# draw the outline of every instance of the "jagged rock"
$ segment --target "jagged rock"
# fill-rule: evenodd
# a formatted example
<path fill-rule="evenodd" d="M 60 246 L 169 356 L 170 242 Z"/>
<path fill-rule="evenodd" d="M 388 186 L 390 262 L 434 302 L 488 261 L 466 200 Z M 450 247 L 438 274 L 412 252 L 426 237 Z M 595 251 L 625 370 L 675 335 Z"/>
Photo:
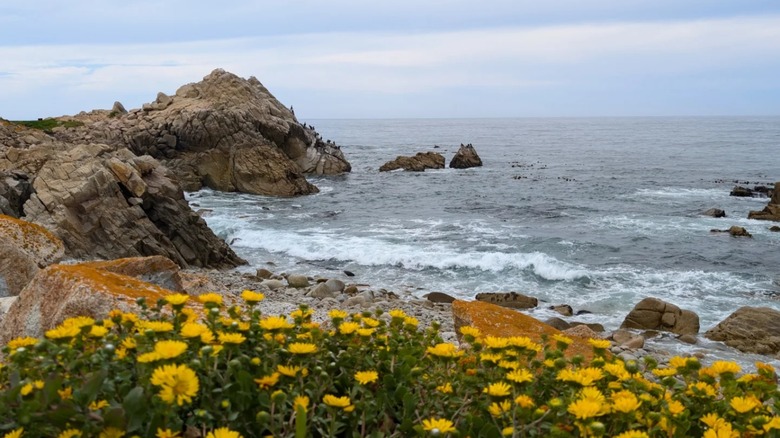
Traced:
<path fill-rule="evenodd" d="M 538 298 L 528 296 L 514 292 L 498 292 L 490 293 L 478 293 L 474 298 L 479 301 L 489 302 L 504 307 L 518 309 L 524 309 L 533 308 L 538 305 Z"/>
<path fill-rule="evenodd" d="M 84 259 L 112 259 L 126 257 L 161 255 L 171 259 L 182 267 L 234 267 L 244 262 L 222 241 L 215 236 L 203 219 L 191 210 L 181 189 L 165 168 L 156 160 L 148 156 L 136 156 L 123 147 L 118 149 L 102 144 L 89 144 L 60 149 L 48 149 L 48 157 L 38 169 L 33 180 L 34 192 L 24 206 L 25 218 L 46 227 L 63 240 L 68 256 Z"/>
<path fill-rule="evenodd" d="M 539 343 L 542 335 L 550 337 L 561 332 L 554 328 L 520 312 L 485 302 L 456 300 L 452 304 L 453 321 L 455 330 L 461 341 L 460 326 L 472 326 L 477 328 L 486 336 L 506 337 L 517 336 L 526 336 Z M 593 351 L 587 341 L 578 337 L 573 337 L 573 342 L 564 352 L 567 358 L 581 353 L 586 358 L 593 358 Z"/>
<path fill-rule="evenodd" d="M 11 307 L 0 325 L 0 344 L 5 344 L 8 340 L 22 336 L 42 337 L 45 331 L 53 328 L 67 318 L 75 316 L 87 316 L 97 319 L 104 319 L 109 311 L 116 308 L 126 311 L 136 310 L 136 300 L 141 297 L 147 298 L 150 303 L 173 292 L 130 277 L 77 264 L 75 265 L 52 265 L 40 271 L 22 291 Z"/>
<path fill-rule="evenodd" d="M 721 322 L 704 334 L 706 338 L 716 341 L 720 341 L 743 352 L 780 356 L 780 312 L 769 307 L 741 307 Z"/>
<path fill-rule="evenodd" d="M 64 254 L 64 246 L 61 240 L 44 228 L 34 224 L 8 216 L 0 215 L 0 297 L 15 296 L 31 281 L 40 269 L 60 260 Z"/>
<path fill-rule="evenodd" d="M 711 217 L 718 218 L 726 217 L 724 210 L 716 208 L 712 208 L 702 212 L 702 215 Z"/>
<path fill-rule="evenodd" d="M 161 160 L 172 169 L 187 190 L 196 190 L 204 186 L 223 191 L 237 191 L 256 194 L 289 196 L 316 193 L 318 189 L 306 181 L 304 173 L 327 175 L 348 172 L 352 169 L 340 149 L 335 143 L 323 141 L 313 128 L 301 125 L 290 110 L 282 104 L 255 78 L 244 79 L 218 68 L 205 77 L 201 82 L 188 84 L 180 88 L 173 97 L 162 94 L 132 121 L 125 118 L 121 137 L 115 140 L 127 145 L 139 155 L 148 154 Z"/>
<path fill-rule="evenodd" d="M 399 169 L 403 169 L 409 171 L 423 171 L 427 169 L 443 169 L 445 166 L 445 159 L 441 154 L 433 152 L 421 152 L 412 157 L 404 156 L 399 156 L 394 160 L 388 162 L 382 165 L 379 170 L 380 172 L 391 171 Z"/>
<path fill-rule="evenodd" d="M 23 206 L 32 193 L 32 186 L 27 175 L 22 172 L 14 171 L 6 172 L 0 171 L 0 213 L 17 218 L 23 216 Z"/>
<path fill-rule="evenodd" d="M 699 330 L 699 316 L 690 310 L 683 310 L 676 306 L 656 298 L 644 298 L 628 313 L 620 328 L 660 330 L 667 331 L 679 334 L 697 334 Z"/>
<path fill-rule="evenodd" d="M 482 166 L 482 162 L 473 145 L 470 143 L 466 145 L 461 144 L 459 149 L 450 162 L 449 168 L 462 169 Z"/>
<path fill-rule="evenodd" d="M 766 207 L 760 211 L 750 211 L 748 215 L 748 219 L 780 221 L 780 182 L 775 182 L 774 188 L 771 199 Z"/>
<path fill-rule="evenodd" d="M 731 226 L 728 231 L 731 236 L 736 237 L 752 237 L 752 235 L 743 227 L 735 226 Z"/>
<path fill-rule="evenodd" d="M 127 111 L 121 102 L 117 101 L 115 101 L 110 112 L 116 115 L 127 114 Z"/>
<path fill-rule="evenodd" d="M 452 303 L 456 299 L 448 294 L 440 292 L 432 292 L 425 295 L 424 294 L 424 298 L 434 303 Z"/>

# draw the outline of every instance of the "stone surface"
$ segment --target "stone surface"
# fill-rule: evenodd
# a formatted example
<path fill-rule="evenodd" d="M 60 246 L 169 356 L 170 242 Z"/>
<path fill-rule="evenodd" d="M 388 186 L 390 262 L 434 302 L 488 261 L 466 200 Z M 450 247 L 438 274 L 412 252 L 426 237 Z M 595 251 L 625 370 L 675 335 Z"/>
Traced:
<path fill-rule="evenodd" d="M 716 208 L 712 208 L 702 212 L 702 215 L 711 217 L 718 218 L 726 217 L 725 211 L 721 209 Z"/>
<path fill-rule="evenodd" d="M 266 269 L 262 268 L 256 270 L 256 275 L 258 278 L 265 279 L 271 278 L 274 274 L 272 272 Z"/>
<path fill-rule="evenodd" d="M 144 282 L 150 283 L 171 291 L 182 292 L 185 290 L 180 273 L 180 268 L 171 260 L 162 256 L 126 258 L 106 261 L 83 262 L 81 266 L 102 270 L 135 278 Z"/>
<path fill-rule="evenodd" d="M 683 310 L 676 306 L 656 298 L 645 298 L 635 305 L 621 325 L 621 328 L 658 330 L 668 331 L 679 334 L 697 334 L 699 330 L 699 317 L 694 312 L 687 310 Z"/>
<path fill-rule="evenodd" d="M 579 325 L 576 325 L 562 331 L 565 334 L 569 336 L 576 336 L 585 339 L 598 339 L 602 337 L 599 334 L 592 330 L 587 326 L 583 324 Z"/>
<path fill-rule="evenodd" d="M 730 191 L 730 196 L 741 197 L 752 197 L 753 195 L 753 191 L 748 188 L 740 186 L 736 186 Z"/>
<path fill-rule="evenodd" d="M 456 299 L 448 294 L 440 292 L 432 292 L 425 295 L 423 297 L 432 302 L 437 303 L 452 303 Z"/>
<path fill-rule="evenodd" d="M 572 316 L 573 314 L 573 310 L 571 306 L 566 304 L 560 304 L 562 305 L 551 306 L 550 309 L 555 311 L 560 314 L 564 316 Z"/>
<path fill-rule="evenodd" d="M 339 296 L 339 291 L 335 291 L 330 289 L 325 283 L 319 283 L 312 287 L 308 295 L 315 298 L 333 298 Z"/>
<path fill-rule="evenodd" d="M 383 164 L 379 169 L 380 172 L 391 171 L 401 169 L 409 171 L 423 171 L 427 169 L 443 169 L 445 166 L 445 159 L 441 154 L 433 152 L 421 152 L 412 157 L 404 156 L 399 156 L 395 159 Z"/>
<path fill-rule="evenodd" d="M 771 199 L 766 207 L 760 211 L 750 211 L 748 215 L 749 220 L 750 219 L 780 221 L 780 182 L 775 182 L 774 188 Z"/>
<path fill-rule="evenodd" d="M 552 317 L 545 320 L 544 323 L 549 325 L 559 330 L 563 331 L 568 329 L 572 327 L 570 323 L 560 318 L 556 317 Z"/>
<path fill-rule="evenodd" d="M 479 301 L 489 302 L 504 307 L 516 309 L 524 309 L 533 308 L 538 305 L 538 298 L 528 296 L 514 292 L 489 292 L 487 293 L 478 293 L 474 298 Z"/>
<path fill-rule="evenodd" d="M 18 218 L 23 215 L 23 206 L 32 193 L 32 186 L 29 180 L 29 176 L 23 172 L 13 171 L 0 171 L 0 214 L 2 214 Z"/>
<path fill-rule="evenodd" d="M 466 145 L 461 144 L 455 155 L 449 163 L 449 168 L 462 169 L 482 166 L 482 161 L 472 144 L 470 143 Z"/>
<path fill-rule="evenodd" d="M 343 281 L 336 279 L 328 279 L 324 283 L 327 288 L 332 292 L 341 293 L 345 288 L 345 284 Z"/>
<path fill-rule="evenodd" d="M 473 326 L 479 329 L 486 336 L 508 337 L 513 336 L 526 336 L 539 343 L 542 335 L 551 336 L 562 332 L 542 322 L 514 310 L 486 302 L 457 300 L 452 303 L 452 309 L 455 331 L 460 334 L 459 328 L 466 325 Z M 564 354 L 569 357 L 580 353 L 587 358 L 593 358 L 592 348 L 585 339 L 575 336 L 571 336 L 573 341 Z"/>
<path fill-rule="evenodd" d="M 741 307 L 721 322 L 704 334 L 706 338 L 716 341 L 720 341 L 743 352 L 780 356 L 780 311 L 765 307 Z"/>
<path fill-rule="evenodd" d="M 116 308 L 128 311 L 133 309 L 137 298 L 143 297 L 153 302 L 173 292 L 131 277 L 121 275 L 87 266 L 77 265 L 52 265 L 40 271 L 30 283 L 25 287 L 11 307 L 0 325 L 0 343 L 4 343 L 11 339 L 21 336 L 41 337 L 45 331 L 53 328 L 67 318 L 75 316 L 87 316 L 97 319 L 105 318 L 110 310 Z"/>
<path fill-rule="evenodd" d="M 264 280 L 261 284 L 271 290 L 274 290 L 282 288 L 285 286 L 284 282 L 280 280 L 274 279 L 266 279 L 268 280 Z"/>
<path fill-rule="evenodd" d="M 752 237 L 752 235 L 743 227 L 735 226 L 731 226 L 728 231 L 731 236 L 736 237 Z"/>
<path fill-rule="evenodd" d="M 64 246 L 61 240 L 45 229 L 35 224 L 0 214 L 0 297 L 16 296 L 30 282 L 40 269 L 61 259 L 64 254 Z"/>
<path fill-rule="evenodd" d="M 309 281 L 307 276 L 303 275 L 293 274 L 289 274 L 286 279 L 289 286 L 295 288 L 303 288 L 309 286 Z"/>

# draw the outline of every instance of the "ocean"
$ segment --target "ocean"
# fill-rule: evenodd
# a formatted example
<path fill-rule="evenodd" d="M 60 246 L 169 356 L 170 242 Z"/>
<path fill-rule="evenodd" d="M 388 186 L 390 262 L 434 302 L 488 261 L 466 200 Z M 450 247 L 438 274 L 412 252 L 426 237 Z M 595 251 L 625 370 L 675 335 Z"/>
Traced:
<path fill-rule="evenodd" d="M 208 209 L 205 218 L 212 229 L 249 262 L 248 272 L 272 262 L 271 271 L 326 276 L 420 296 L 436 290 L 468 300 L 477 293 L 514 291 L 539 298 L 540 308 L 529 313 L 543 319 L 554 314 L 546 307 L 564 303 L 591 313 L 573 319 L 601 323 L 614 330 L 637 302 L 646 297 L 657 297 L 699 314 L 703 333 L 741 306 L 766 306 L 780 309 L 780 233 L 768 231 L 773 222 L 747 220 L 749 210 L 760 210 L 768 203 L 767 197 L 743 198 L 728 196 L 734 186 L 770 185 L 780 180 L 780 117 L 656 117 L 648 118 L 395 119 L 391 120 L 301 120 L 313 125 L 324 138 L 337 142 L 354 169 L 344 176 L 310 178 L 321 192 L 307 197 L 279 198 L 204 190 L 187 195 L 194 209 Z M 379 172 L 378 167 L 397 156 L 432 150 L 443 154 L 448 164 L 461 143 L 472 143 L 483 161 L 483 168 Z M 745 227 L 754 238 L 734 238 L 725 233 L 711 233 L 710 229 L 727 229 L 733 225 Z M 725 210 L 727 218 L 705 217 L 701 213 L 711 207 Z M 344 269 L 356 275 L 347 279 Z"/>

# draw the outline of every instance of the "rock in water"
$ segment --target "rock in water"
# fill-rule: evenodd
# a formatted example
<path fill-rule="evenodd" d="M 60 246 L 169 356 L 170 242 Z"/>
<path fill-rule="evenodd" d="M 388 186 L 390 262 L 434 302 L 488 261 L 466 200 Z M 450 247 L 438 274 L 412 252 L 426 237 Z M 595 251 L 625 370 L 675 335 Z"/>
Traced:
<path fill-rule="evenodd" d="M 528 296 L 514 292 L 488 292 L 486 293 L 480 293 L 476 294 L 475 299 L 479 301 L 489 302 L 499 306 L 516 309 L 524 309 L 533 308 L 538 305 L 538 298 Z"/>
<path fill-rule="evenodd" d="M 299 124 L 292 112 L 282 104 L 255 78 L 244 79 L 217 68 L 200 82 L 184 85 L 172 96 L 159 95 L 155 102 L 146 106 L 144 111 L 135 111 L 123 118 L 122 137 L 114 140 L 127 145 L 138 155 L 149 154 L 159 159 L 172 169 L 187 190 L 196 190 L 204 186 L 223 191 L 236 191 L 255 194 L 288 196 L 316 193 L 318 189 L 306 181 L 304 173 L 327 175 L 348 172 L 352 169 L 337 144 L 323 141 L 313 129 Z"/>
<path fill-rule="evenodd" d="M 752 237 L 752 235 L 743 227 L 735 226 L 731 226 L 728 231 L 731 236 L 736 237 Z"/>
<path fill-rule="evenodd" d="M 423 171 L 427 169 L 444 169 L 445 159 L 441 154 L 433 152 L 421 152 L 412 157 L 404 156 L 399 156 L 394 160 L 388 162 L 382 165 L 379 170 L 381 172 L 403 169 L 409 171 Z"/>
<path fill-rule="evenodd" d="M 717 325 L 705 333 L 706 338 L 716 341 L 720 341 L 743 352 L 752 353 L 777 355 L 780 351 L 780 311 L 765 307 L 741 307 Z"/>
<path fill-rule="evenodd" d="M 482 166 L 482 162 L 473 145 L 469 143 L 466 145 L 461 144 L 459 149 L 451 161 L 449 165 L 450 168 L 461 169 Z"/>
<path fill-rule="evenodd" d="M 780 182 L 776 182 L 772 194 L 772 196 L 767 206 L 762 211 L 750 211 L 748 215 L 749 219 L 780 221 Z"/>
<path fill-rule="evenodd" d="M 752 197 L 754 192 L 750 189 L 745 187 L 740 186 L 736 186 L 730 191 L 730 196 L 741 197 Z"/>
<path fill-rule="evenodd" d="M 715 208 L 712 208 L 702 212 L 702 215 L 711 217 L 718 218 L 726 217 L 724 210 Z"/>
<path fill-rule="evenodd" d="M 626 317 L 620 327 L 632 329 L 662 330 L 680 334 L 697 334 L 699 330 L 699 316 L 690 310 L 683 310 L 676 306 L 656 298 L 645 298 L 635 305 L 635 306 Z"/>

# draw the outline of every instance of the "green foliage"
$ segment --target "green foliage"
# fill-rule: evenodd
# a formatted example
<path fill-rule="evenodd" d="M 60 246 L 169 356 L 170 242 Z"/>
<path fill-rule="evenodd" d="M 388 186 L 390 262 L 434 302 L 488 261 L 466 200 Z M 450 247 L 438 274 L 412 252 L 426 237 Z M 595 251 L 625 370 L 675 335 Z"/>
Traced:
<path fill-rule="evenodd" d="M 588 436 L 652 437 L 671 436 L 778 436 L 780 400 L 773 367 L 758 363 L 758 373 L 740 375 L 738 365 L 719 361 L 705 368 L 694 358 L 673 358 L 667 368 L 658 369 L 656 362 L 626 363 L 607 354 L 608 341 L 592 340 L 593 360 L 564 356 L 571 339 L 558 335 L 539 344 L 527 338 L 485 338 L 473 327 L 460 329 L 469 346 L 463 350 L 442 341 L 435 328 L 418 329 L 418 321 L 399 310 L 349 315 L 336 309 L 328 313 L 330 321 L 322 325 L 312 322 L 312 310 L 303 307 L 287 316 L 263 315 L 257 305 L 263 295 L 245 290 L 246 306 L 225 308 L 219 294 L 200 295 L 201 305 L 189 307 L 187 295 L 174 294 L 150 307 L 141 299 L 139 314 L 114 311 L 102 322 L 83 317 L 69 319 L 41 339 L 19 338 L 4 346 L 6 361 L 0 369 L 0 434 L 61 437 L 135 436 L 276 437 L 336 436 L 373 437 L 426 435 L 475 437 Z"/>
<path fill-rule="evenodd" d="M 11 121 L 11 123 L 45 131 L 49 131 L 57 127 L 73 128 L 83 126 L 83 122 L 75 120 L 69 120 L 63 121 L 53 118 L 48 118 L 40 120 L 20 121 Z"/>

